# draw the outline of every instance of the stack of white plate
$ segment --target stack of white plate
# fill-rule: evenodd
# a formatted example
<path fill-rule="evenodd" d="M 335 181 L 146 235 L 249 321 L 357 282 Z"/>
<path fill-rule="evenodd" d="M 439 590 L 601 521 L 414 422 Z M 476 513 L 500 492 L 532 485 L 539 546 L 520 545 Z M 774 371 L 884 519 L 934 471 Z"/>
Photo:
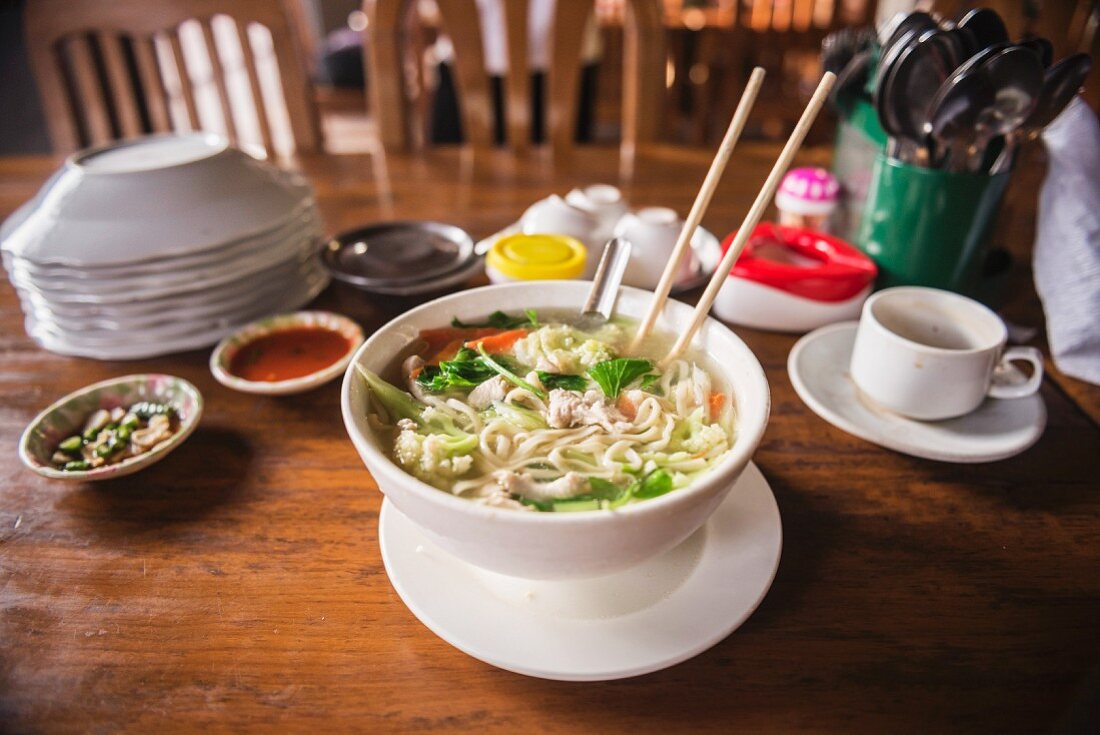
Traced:
<path fill-rule="evenodd" d="M 215 135 L 152 136 L 84 151 L 71 157 L 34 198 L 0 226 L 0 247 L 4 265 L 23 305 L 28 333 L 45 348 L 58 353 L 104 359 L 136 359 L 212 345 L 242 325 L 272 313 L 297 309 L 318 295 L 330 278 L 316 257 L 322 229 L 311 188 L 303 178 L 252 158 Z"/>

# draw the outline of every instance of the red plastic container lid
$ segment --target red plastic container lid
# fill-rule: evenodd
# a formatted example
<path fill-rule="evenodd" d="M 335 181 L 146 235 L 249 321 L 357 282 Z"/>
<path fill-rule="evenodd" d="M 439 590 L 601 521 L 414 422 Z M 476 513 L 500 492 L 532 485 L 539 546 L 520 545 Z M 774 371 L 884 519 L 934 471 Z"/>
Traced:
<path fill-rule="evenodd" d="M 753 281 L 805 298 L 828 302 L 844 301 L 854 297 L 874 281 L 878 269 L 870 258 L 850 244 L 836 237 L 806 228 L 780 226 L 774 223 L 764 222 L 757 226 L 729 275 Z M 722 253 L 727 252 L 737 231 L 727 236 L 722 243 Z"/>

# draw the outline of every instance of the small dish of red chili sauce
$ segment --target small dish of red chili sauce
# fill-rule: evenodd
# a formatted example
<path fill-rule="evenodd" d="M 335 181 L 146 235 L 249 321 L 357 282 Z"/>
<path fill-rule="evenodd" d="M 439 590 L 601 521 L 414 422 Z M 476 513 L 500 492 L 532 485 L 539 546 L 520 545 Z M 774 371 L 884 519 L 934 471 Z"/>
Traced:
<path fill-rule="evenodd" d="M 361 328 L 354 322 L 340 315 L 327 312 L 297 312 L 255 322 L 224 339 L 212 353 L 210 365 L 215 378 L 224 385 L 244 392 L 279 395 L 302 392 L 316 387 L 332 379 L 344 371 L 352 355 L 364 339 Z"/>

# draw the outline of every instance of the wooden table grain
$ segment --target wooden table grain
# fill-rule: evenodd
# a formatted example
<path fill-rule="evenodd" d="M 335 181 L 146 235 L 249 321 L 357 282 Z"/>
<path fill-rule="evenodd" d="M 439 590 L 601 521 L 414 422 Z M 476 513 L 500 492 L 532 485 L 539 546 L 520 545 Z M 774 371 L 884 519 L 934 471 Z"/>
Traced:
<path fill-rule="evenodd" d="M 758 610 L 733 635 L 689 662 L 635 679 L 596 684 L 546 682 L 494 669 L 450 647 L 422 626 L 399 600 L 384 573 L 376 534 L 381 495 L 348 441 L 338 413 L 338 383 L 292 398 L 243 396 L 215 383 L 206 366 L 208 350 L 133 362 L 101 362 L 50 355 L 25 337 L 15 293 L 0 284 L 0 445 L 4 458 L 0 496 L 0 730 L 7 732 L 312 731 L 411 732 L 1029 732 L 1096 727 L 1100 603 L 1100 430 L 1096 424 L 1097 388 L 1047 379 L 1042 390 L 1050 423 L 1036 447 L 1008 461 L 975 466 L 935 463 L 884 450 L 831 427 L 800 403 L 785 372 L 793 337 L 737 328 L 764 365 L 773 393 L 773 417 L 755 460 L 771 484 L 782 514 L 785 544 L 776 582 Z M 413 157 L 314 157 L 297 162 L 314 183 L 327 224 L 334 230 L 391 217 L 441 218 L 483 236 L 511 222 L 533 199 L 585 183 L 619 180 L 613 152 L 584 150 L 569 164 L 491 157 L 472 162 L 449 150 Z M 199 430 L 168 459 L 132 477 L 85 486 L 43 480 L 21 467 L 14 453 L 19 434 L 36 412 L 62 394 L 106 377 L 141 371 L 168 371 L 193 381 L 206 397 L 206 412 Z M 687 208 L 709 162 L 707 153 L 668 148 L 642 156 L 626 191 L 633 202 Z M 720 235 L 737 225 L 778 150 L 775 145 L 745 144 L 736 152 L 704 224 Z M 412 304 L 333 286 L 315 304 L 349 314 L 370 331 Z M 0 216 L 30 197 L 57 164 L 48 158 L 0 160 Z M 1027 186 L 1017 186 L 1003 237 L 1024 264 L 1034 210 Z M 1019 268 L 1007 314 L 1017 322 L 1041 327 L 1041 315 L 1024 266 Z M 811 150 L 801 160 L 823 162 L 828 152 Z"/>

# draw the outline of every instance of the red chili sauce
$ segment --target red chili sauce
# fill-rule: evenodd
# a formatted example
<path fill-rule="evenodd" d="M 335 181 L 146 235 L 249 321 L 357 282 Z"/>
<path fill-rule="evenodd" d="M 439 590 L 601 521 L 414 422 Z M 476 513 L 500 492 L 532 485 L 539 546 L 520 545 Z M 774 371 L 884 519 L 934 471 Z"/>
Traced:
<path fill-rule="evenodd" d="M 350 343 L 343 335 L 322 327 L 304 327 L 277 331 L 258 338 L 242 346 L 231 360 L 229 369 L 232 374 L 249 381 L 260 382 L 276 382 L 304 376 L 321 370 L 333 364 L 347 353 Z"/>

